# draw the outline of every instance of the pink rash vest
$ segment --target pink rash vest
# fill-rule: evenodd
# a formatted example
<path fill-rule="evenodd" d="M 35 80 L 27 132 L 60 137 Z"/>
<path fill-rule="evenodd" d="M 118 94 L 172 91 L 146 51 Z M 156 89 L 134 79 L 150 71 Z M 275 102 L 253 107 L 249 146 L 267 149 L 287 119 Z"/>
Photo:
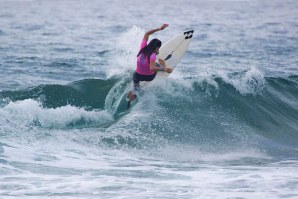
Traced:
<path fill-rule="evenodd" d="M 138 74 L 145 75 L 152 75 L 156 72 L 150 70 L 150 63 L 148 63 L 148 58 L 146 57 L 142 54 L 140 54 L 137 58 L 137 66 L 136 71 Z M 156 54 L 154 53 L 152 53 L 150 57 L 150 62 L 155 62 L 156 58 Z M 147 46 L 147 41 L 143 39 L 141 43 L 140 49 L 145 48 L 143 47 Z"/>

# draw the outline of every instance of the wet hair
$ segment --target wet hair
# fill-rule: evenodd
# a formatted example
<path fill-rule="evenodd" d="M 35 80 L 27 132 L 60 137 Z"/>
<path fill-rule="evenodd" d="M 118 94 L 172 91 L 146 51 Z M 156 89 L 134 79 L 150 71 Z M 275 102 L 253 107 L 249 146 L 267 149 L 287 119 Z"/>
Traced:
<path fill-rule="evenodd" d="M 152 39 L 147 46 L 146 46 L 140 50 L 137 56 L 138 57 L 141 53 L 143 57 L 147 57 L 148 61 L 149 64 L 150 62 L 150 57 L 151 55 L 157 47 L 161 47 L 162 43 L 161 41 L 155 38 L 156 39 Z"/>

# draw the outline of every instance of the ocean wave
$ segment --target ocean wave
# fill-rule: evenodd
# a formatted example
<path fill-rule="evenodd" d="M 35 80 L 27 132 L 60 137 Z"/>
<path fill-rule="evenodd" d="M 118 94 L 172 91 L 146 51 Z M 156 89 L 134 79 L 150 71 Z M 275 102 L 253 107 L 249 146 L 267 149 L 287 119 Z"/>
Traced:
<path fill-rule="evenodd" d="M 261 74 L 253 77 L 251 70 L 246 72 L 226 75 L 226 78 L 215 77 L 192 79 L 186 77 L 183 81 L 171 78 L 161 87 L 158 81 L 146 90 L 130 113 L 125 112 L 125 95 L 130 86 L 130 78 L 114 78 L 106 80 L 92 79 L 83 80 L 64 85 L 44 85 L 17 91 L 0 91 L 1 101 L 2 124 L 7 121 L 13 125 L 33 126 L 41 128 L 99 128 L 103 127 L 107 128 L 107 132 L 113 132 L 114 137 L 105 138 L 108 143 L 120 139 L 122 144 L 129 138 L 124 138 L 123 134 L 127 131 L 127 135 L 144 134 L 144 142 L 153 143 L 158 139 L 184 143 L 221 146 L 231 146 L 247 144 L 252 140 L 259 140 L 268 139 L 278 143 L 297 146 L 298 142 L 297 132 L 298 126 L 298 85 L 296 76 L 285 78 L 263 77 Z M 141 138 L 139 143 L 143 142 Z"/>
<path fill-rule="evenodd" d="M 85 80 L 78 81 L 65 85 L 47 84 L 29 88 L 22 90 L 8 90 L 0 92 L 1 99 L 7 99 L 3 102 L 11 100 L 12 101 L 18 101 L 28 99 L 33 99 L 37 100 L 41 102 L 43 107 L 48 108 L 55 108 L 68 105 L 72 105 L 77 107 L 81 107 L 93 109 L 103 109 L 105 102 L 105 98 L 108 93 L 117 81 L 116 79 L 103 80 L 97 79 L 87 79 Z"/>
<path fill-rule="evenodd" d="M 1 129 L 5 131 L 5 127 L 16 127 L 29 130 L 35 127 L 50 129 L 61 129 L 78 128 L 86 126 L 89 127 L 93 125 L 99 128 L 104 126 L 108 123 L 113 122 L 113 117 L 107 111 L 103 110 L 99 110 L 87 111 L 83 108 L 79 108 L 69 105 L 63 106 L 56 108 L 43 108 L 40 102 L 36 101 L 32 99 L 27 99 L 21 101 L 11 102 L 0 109 L 1 121 L 2 125 Z"/>

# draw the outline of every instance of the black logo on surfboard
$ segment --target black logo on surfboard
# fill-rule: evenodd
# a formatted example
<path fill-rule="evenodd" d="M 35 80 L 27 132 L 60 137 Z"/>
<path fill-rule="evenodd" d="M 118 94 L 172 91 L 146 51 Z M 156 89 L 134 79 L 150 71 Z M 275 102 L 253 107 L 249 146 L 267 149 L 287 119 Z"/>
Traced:
<path fill-rule="evenodd" d="M 172 56 L 173 51 L 172 53 L 168 55 L 165 59 L 166 60 L 170 59 Z"/>
<path fill-rule="evenodd" d="M 186 39 L 188 39 L 192 38 L 194 30 L 192 30 L 184 32 L 185 38 Z"/>

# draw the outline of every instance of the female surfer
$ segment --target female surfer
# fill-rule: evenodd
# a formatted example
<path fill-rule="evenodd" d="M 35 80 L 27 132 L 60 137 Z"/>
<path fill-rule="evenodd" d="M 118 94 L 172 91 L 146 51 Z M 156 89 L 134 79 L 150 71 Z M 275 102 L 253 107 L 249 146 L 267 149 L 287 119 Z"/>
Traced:
<path fill-rule="evenodd" d="M 157 71 L 163 71 L 169 73 L 171 73 L 173 69 L 165 65 L 165 61 L 161 59 L 157 59 L 159 63 L 156 63 L 156 54 L 158 54 L 158 51 L 162 44 L 162 42 L 156 38 L 151 40 L 148 45 L 147 43 L 150 35 L 158 31 L 165 29 L 168 25 L 169 24 L 164 24 L 159 28 L 153 29 L 146 32 L 141 43 L 140 50 L 137 56 L 137 65 L 136 70 L 133 75 L 133 80 L 134 90 L 129 92 L 127 95 L 127 102 L 128 100 L 127 110 L 130 106 L 130 102 L 134 100 L 137 96 L 136 94 L 140 89 L 139 81 L 152 81 L 155 77 L 157 73 Z"/>

